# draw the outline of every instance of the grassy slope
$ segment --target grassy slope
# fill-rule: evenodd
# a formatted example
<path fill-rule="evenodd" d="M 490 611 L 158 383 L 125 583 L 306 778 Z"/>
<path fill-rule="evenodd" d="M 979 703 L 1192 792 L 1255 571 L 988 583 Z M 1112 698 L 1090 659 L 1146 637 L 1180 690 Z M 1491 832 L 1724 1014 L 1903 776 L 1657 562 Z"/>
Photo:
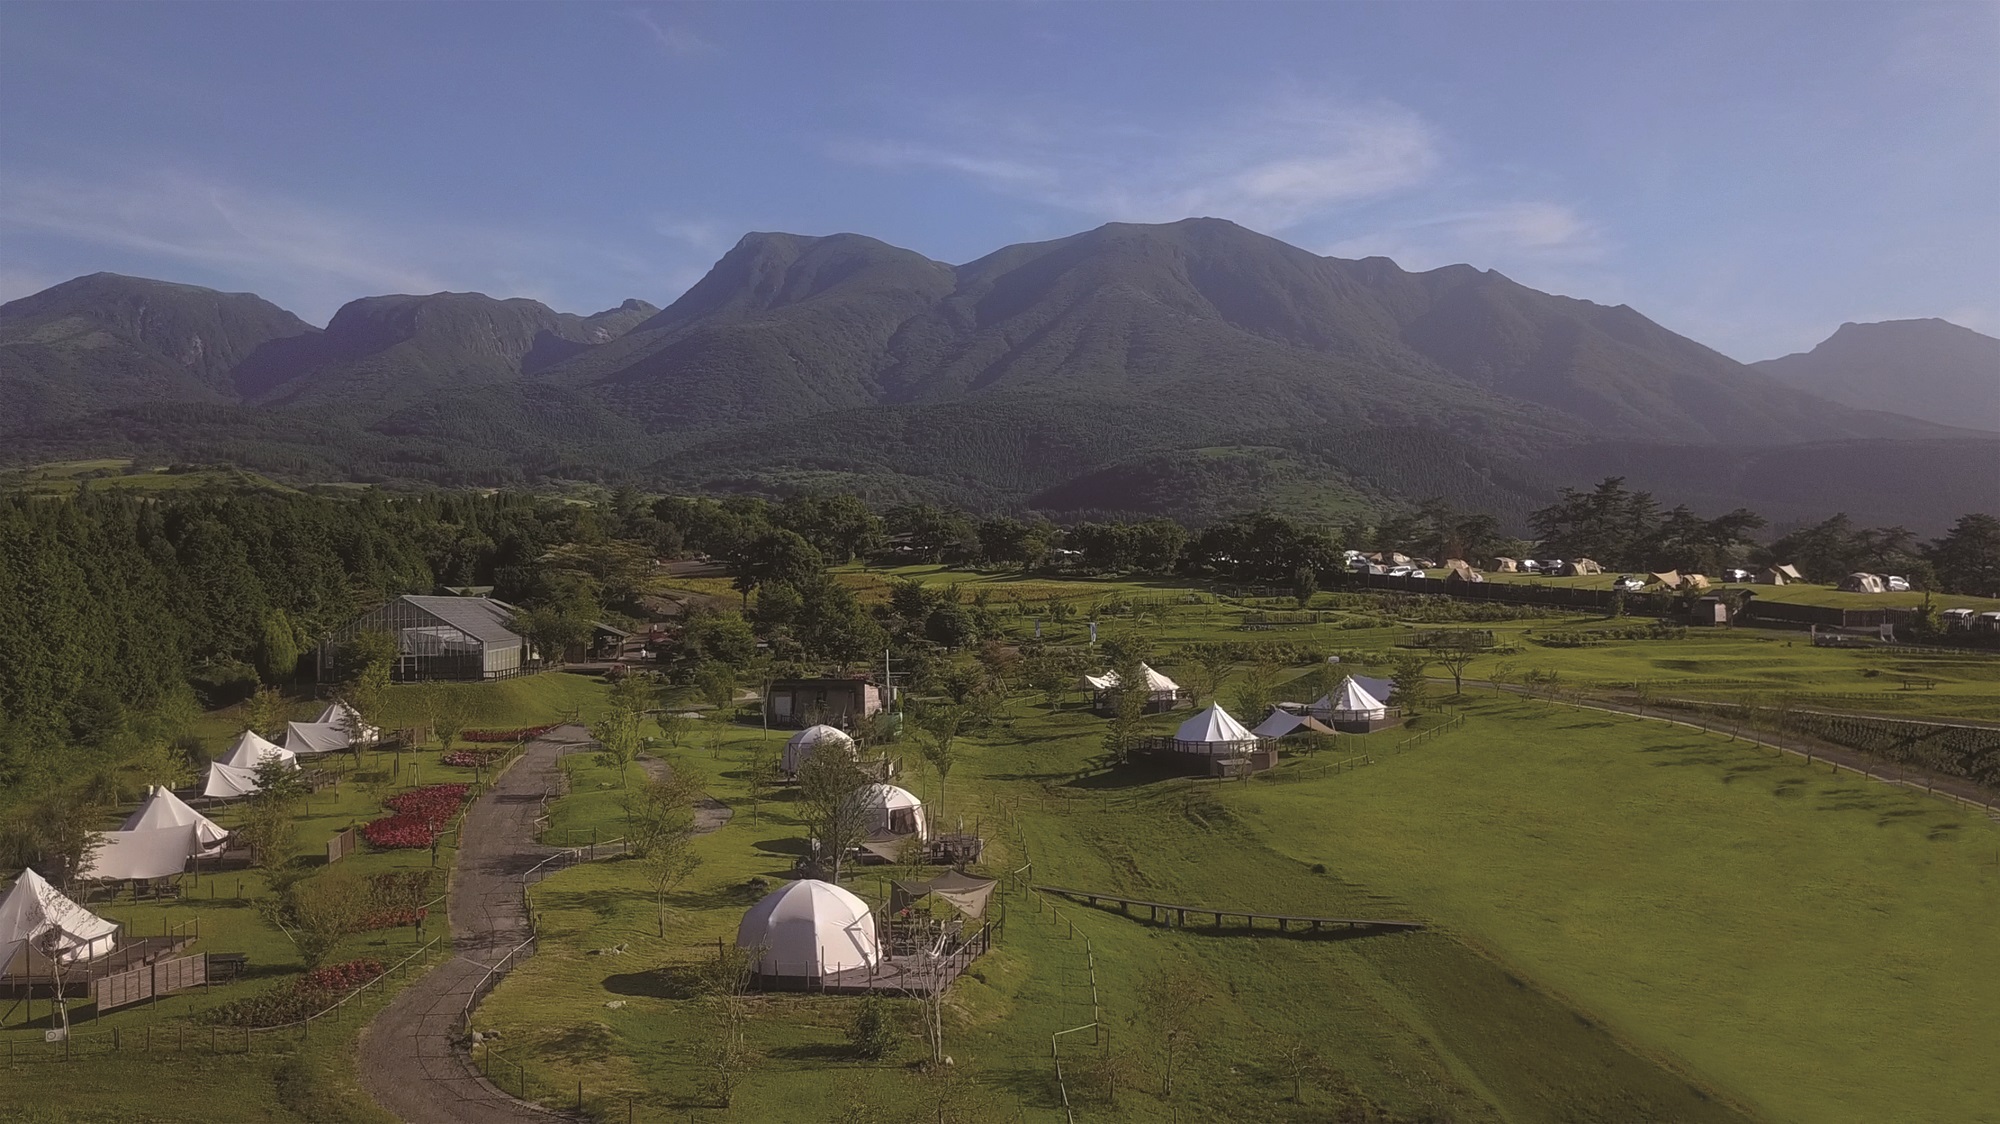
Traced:
<path fill-rule="evenodd" d="M 1304 1037 L 1370 1098 L 1406 1116 L 1438 1111 L 1462 1120 L 1738 1120 L 1733 1102 L 1774 1121 L 1993 1120 L 2000 1084 L 1971 1062 L 2000 997 L 1984 968 L 2000 953 L 1992 927 L 1966 924 L 2000 907 L 1999 830 L 1938 803 L 1814 771 L 1683 730 L 1543 710 L 1535 703 L 1476 700 L 1466 729 L 1361 771 L 1288 785 L 1261 782 L 1188 792 L 1182 783 L 1068 782 L 1101 731 L 1094 719 L 1017 707 L 1009 729 L 964 745 L 947 812 L 986 819 L 995 870 L 1033 857 L 1037 879 L 1170 900 L 1340 915 L 1415 916 L 1440 926 L 1422 934 L 1337 942 L 1228 938 L 1159 930 L 1077 905 L 1063 911 L 1093 943 L 1114 1036 L 1122 1047 L 1146 1040 L 1133 996 L 1147 966 L 1185 960 L 1218 983 L 1209 1048 L 1176 1101 L 1181 1117 L 1323 1119 L 1329 1096 L 1290 1106 L 1269 1061 L 1275 1043 Z M 653 907 L 629 863 L 596 864 L 557 876 L 537 890 L 550 938 L 482 1009 L 547 1088 L 631 1091 L 658 1109 L 701 1105 L 692 1055 L 704 1025 L 651 969 L 689 961 L 730 933 L 750 899 L 744 879 L 779 875 L 799 842 L 780 805 L 761 825 L 739 818 L 701 845 L 708 862 L 680 895 L 667 939 L 652 937 Z M 1016 900 L 1003 947 L 955 992 L 961 1010 L 951 1049 L 994 1118 L 1042 1118 L 1052 1107 L 1046 1035 L 1077 1021 L 1077 946 Z M 880 1106 L 912 1107 L 926 1095 L 919 1077 L 841 1057 L 842 1000 L 767 998 L 751 1030 L 765 1056 L 728 1119 L 817 1119 L 829 1080 Z M 616 797 L 586 765 L 575 797 L 557 811 L 557 829 L 616 831 Z M 705 772 L 718 796 L 740 801 L 738 771 L 757 732 L 732 729 L 719 753 L 682 751 L 679 765 Z M 1096 1118 L 1168 1120 L 1175 1105 L 1130 1091 Z M 616 960 L 589 953 L 623 941 L 630 947 Z M 1018 815 L 1018 828 L 994 829 L 1003 807 Z"/>

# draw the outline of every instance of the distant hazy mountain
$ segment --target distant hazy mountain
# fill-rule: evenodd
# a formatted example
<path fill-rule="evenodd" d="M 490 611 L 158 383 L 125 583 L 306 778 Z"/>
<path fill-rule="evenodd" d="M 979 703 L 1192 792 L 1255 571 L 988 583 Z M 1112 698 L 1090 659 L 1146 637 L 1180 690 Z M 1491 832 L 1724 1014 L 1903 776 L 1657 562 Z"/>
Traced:
<path fill-rule="evenodd" d="M 1852 406 L 1891 411 L 1942 423 L 2000 432 L 2000 341 L 1940 319 L 1914 319 L 1863 324 L 1847 323 L 1811 351 L 1751 364 L 1754 368 L 1794 386 Z"/>
<path fill-rule="evenodd" d="M 237 372 L 263 346 L 277 340 L 311 338 L 319 331 L 289 312 L 251 294 L 226 294 L 210 289 L 97 272 L 0 306 L 0 432 L 30 429 L 109 407 L 155 402 L 233 402 L 239 399 Z"/>
<path fill-rule="evenodd" d="M 118 302 L 61 295 L 86 278 L 0 309 L 0 378 L 66 392 L 61 406 L 18 415 L 13 457 L 144 450 L 186 457 L 213 449 L 267 470 L 455 483 L 501 483 L 576 476 L 715 490 L 847 489 L 878 499 L 920 497 L 1057 512 L 1170 511 L 1203 516 L 1257 503 L 1324 512 L 1429 495 L 1516 516 L 1635 448 L 1645 470 L 1701 483 L 1703 498 L 1748 495 L 1760 474 L 1719 472 L 1753 449 L 1872 441 L 1900 464 L 1981 478 L 2000 446 L 1966 430 L 1807 394 L 1655 324 L 1634 310 L 1546 294 L 1465 265 L 1411 274 L 1383 257 L 1354 261 L 1320 257 L 1222 220 L 1196 219 L 1161 225 L 1113 224 L 1057 241 L 1015 245 L 957 267 L 859 235 L 749 234 L 665 310 L 637 301 L 588 317 L 476 294 L 370 297 L 345 305 L 322 333 L 249 296 L 275 317 L 261 335 L 246 332 L 214 369 L 162 357 L 191 354 L 183 333 L 143 351 L 152 383 L 130 377 L 142 344 L 93 345 L 142 337 L 107 310 Z M 1826 509 L 1860 506 L 1829 486 Z M 42 328 L 67 316 L 79 326 L 64 334 Z M 207 292 L 118 278 L 163 292 Z M 1910 516 L 1928 525 L 1958 511 Z"/>

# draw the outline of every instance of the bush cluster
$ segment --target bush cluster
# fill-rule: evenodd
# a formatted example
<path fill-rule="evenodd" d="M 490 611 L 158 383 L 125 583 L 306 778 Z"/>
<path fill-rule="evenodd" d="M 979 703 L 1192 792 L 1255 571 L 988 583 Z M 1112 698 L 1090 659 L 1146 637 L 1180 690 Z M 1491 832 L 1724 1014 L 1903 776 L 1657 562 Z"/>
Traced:
<path fill-rule="evenodd" d="M 380 961 L 363 958 L 319 969 L 249 997 L 218 1006 L 207 1013 L 205 1018 L 214 1024 L 255 1028 L 279 1026 L 300 1021 L 317 1013 L 337 1001 L 346 993 L 381 976 L 384 968 Z"/>
<path fill-rule="evenodd" d="M 474 743 L 492 743 L 529 741 L 557 727 L 552 724 L 506 730 L 477 730 L 465 731 L 459 735 L 461 740 Z"/>
<path fill-rule="evenodd" d="M 488 764 L 500 755 L 497 751 L 469 751 L 459 750 L 440 755 L 440 761 L 443 765 L 469 768 L 482 766 Z"/>

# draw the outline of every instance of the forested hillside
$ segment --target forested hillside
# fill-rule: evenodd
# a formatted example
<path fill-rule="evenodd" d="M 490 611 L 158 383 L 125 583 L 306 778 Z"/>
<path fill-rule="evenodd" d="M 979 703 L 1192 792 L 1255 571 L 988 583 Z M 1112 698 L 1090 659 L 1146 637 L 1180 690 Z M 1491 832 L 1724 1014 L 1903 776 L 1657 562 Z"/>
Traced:
<path fill-rule="evenodd" d="M 749 234 L 665 310 L 636 299 L 589 317 L 557 312 L 535 301 L 454 292 L 350 301 L 321 332 L 254 298 L 96 274 L 0 308 L 0 374 L 22 405 L 0 413 L 13 460 L 116 455 L 157 463 L 230 461 L 286 479 L 501 486 L 569 480 L 761 495 L 838 488 L 880 502 L 927 498 L 996 511 L 1170 513 L 1196 521 L 1263 504 L 1305 511 L 1388 510 L 1434 494 L 1518 522 L 1562 484 L 1627 473 L 1665 494 L 1706 505 L 1762 504 L 1784 519 L 1823 518 L 1837 510 L 1889 512 L 1927 532 L 1939 531 L 2000 473 L 2000 438 L 1830 401 L 1782 384 L 1624 308 L 1550 295 L 1465 265 L 1412 274 L 1388 260 L 1324 258 L 1216 218 L 1155 225 L 1113 224 L 1055 241 L 1014 245 L 956 267 L 858 235 Z M 1818 472 L 1838 448 L 1893 470 Z M 1912 491 L 1912 476 L 1942 483 Z"/>

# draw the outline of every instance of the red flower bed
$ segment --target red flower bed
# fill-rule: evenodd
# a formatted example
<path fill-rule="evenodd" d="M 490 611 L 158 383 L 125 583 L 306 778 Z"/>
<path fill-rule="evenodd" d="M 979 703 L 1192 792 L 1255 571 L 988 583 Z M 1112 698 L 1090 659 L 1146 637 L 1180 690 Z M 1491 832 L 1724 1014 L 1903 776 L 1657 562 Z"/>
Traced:
<path fill-rule="evenodd" d="M 496 751 L 465 751 L 461 750 L 442 754 L 440 760 L 442 765 L 469 768 L 478 767 L 489 763 L 501 755 Z"/>
<path fill-rule="evenodd" d="M 420 907 L 378 910 L 365 917 L 362 926 L 365 930 L 376 930 L 413 925 L 428 916 L 428 909 Z"/>
<path fill-rule="evenodd" d="M 279 1026 L 299 1021 L 326 1009 L 348 992 L 382 975 L 385 966 L 373 959 L 359 959 L 317 970 L 249 997 L 214 1008 L 205 1016 L 209 1021 L 225 1025 L 255 1027 Z"/>
<path fill-rule="evenodd" d="M 529 741 L 557 727 L 552 724 L 547 725 L 506 730 L 480 730 L 466 731 L 459 736 L 466 742 L 482 743 Z"/>
<path fill-rule="evenodd" d="M 371 822 L 362 828 L 363 837 L 377 849 L 431 847 L 463 803 L 469 786 L 464 784 L 442 784 L 423 787 L 389 797 L 384 802 L 395 814 Z"/>

